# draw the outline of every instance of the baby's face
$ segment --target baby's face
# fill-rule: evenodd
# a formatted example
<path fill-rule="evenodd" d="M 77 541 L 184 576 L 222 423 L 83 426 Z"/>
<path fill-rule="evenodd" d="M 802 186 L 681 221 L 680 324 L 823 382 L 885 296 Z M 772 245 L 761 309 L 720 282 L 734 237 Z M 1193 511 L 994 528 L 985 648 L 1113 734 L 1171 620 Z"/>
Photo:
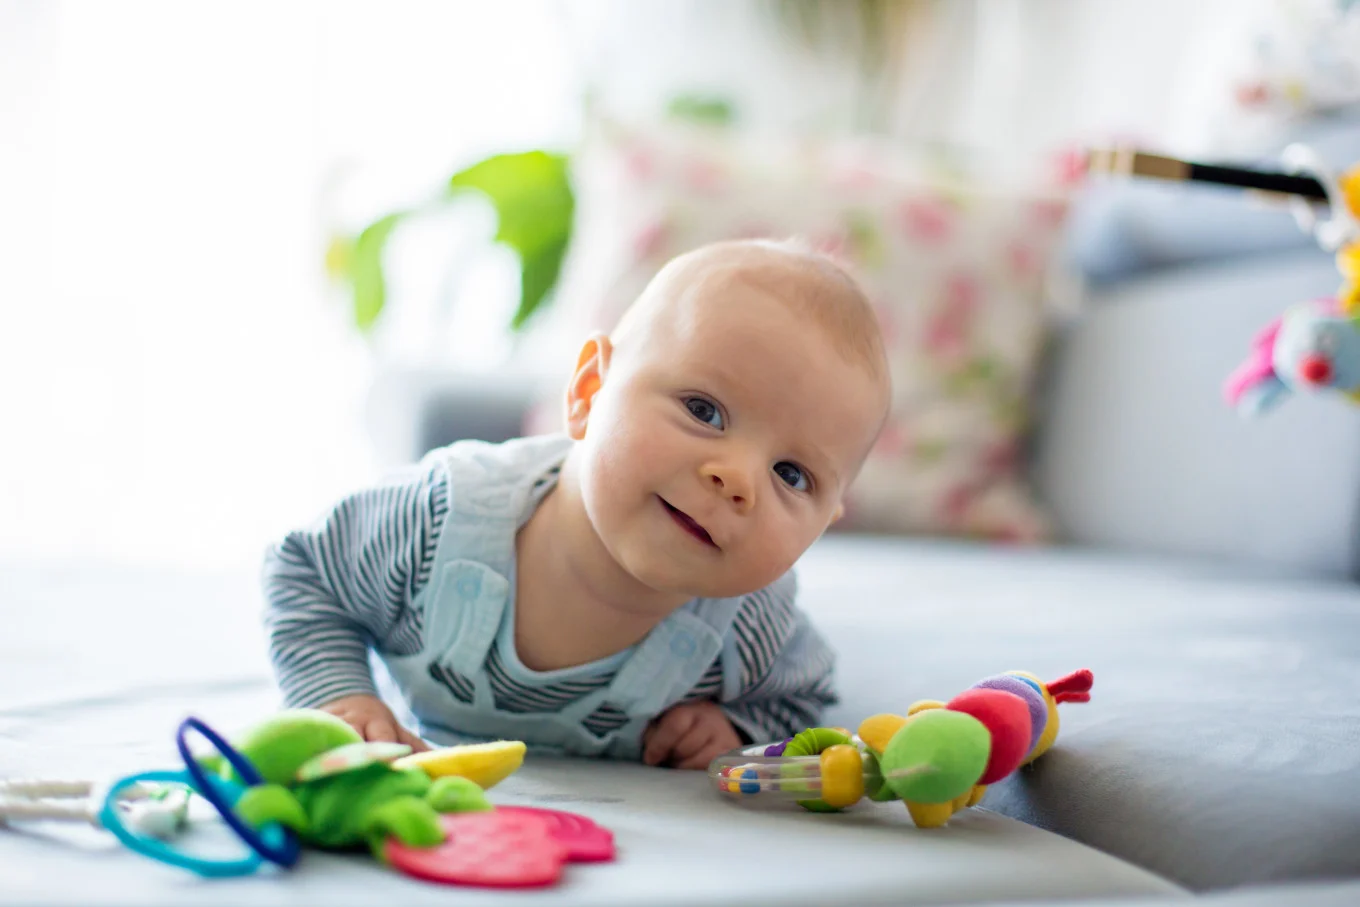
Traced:
<path fill-rule="evenodd" d="M 580 453 L 582 494 L 591 523 L 616 562 L 650 588 L 697 597 L 726 597 L 750 593 L 780 578 L 838 515 L 842 497 L 878 432 L 885 411 L 887 388 L 862 364 L 852 363 L 819 326 L 760 288 L 735 280 L 684 306 L 629 349 L 619 349 L 591 406 Z"/>

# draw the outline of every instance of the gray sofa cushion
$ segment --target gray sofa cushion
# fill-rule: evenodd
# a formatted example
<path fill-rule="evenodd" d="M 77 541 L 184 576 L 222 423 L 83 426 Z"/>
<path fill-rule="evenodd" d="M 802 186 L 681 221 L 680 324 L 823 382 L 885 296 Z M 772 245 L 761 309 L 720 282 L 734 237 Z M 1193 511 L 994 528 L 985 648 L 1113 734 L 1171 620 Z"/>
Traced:
<path fill-rule="evenodd" d="M 1189 895 L 1169 900 L 1164 898 L 1101 899 L 1061 902 L 1061 907 L 1189 907 L 1193 905 L 1197 907 L 1354 907 L 1360 903 L 1360 881 L 1266 885 L 1199 896 Z M 1013 901 L 988 907 L 1038 907 L 1034 901 Z"/>
<path fill-rule="evenodd" d="M 1360 875 L 1360 589 L 1348 583 L 1294 579 L 1280 572 L 1162 559 L 1135 559 L 1069 551 L 1013 552 L 897 542 L 828 539 L 811 552 L 803 576 L 804 600 L 843 657 L 840 670 L 845 698 L 832 717 L 848 725 L 875 711 L 900 711 L 917 698 L 948 698 L 983 676 L 1018 667 L 1050 679 L 1082 666 L 1093 669 L 1096 681 L 1091 703 L 1062 706 L 1063 731 L 1055 749 L 1030 769 L 990 789 L 983 805 L 1085 842 L 1198 890 L 1250 882 Z"/>

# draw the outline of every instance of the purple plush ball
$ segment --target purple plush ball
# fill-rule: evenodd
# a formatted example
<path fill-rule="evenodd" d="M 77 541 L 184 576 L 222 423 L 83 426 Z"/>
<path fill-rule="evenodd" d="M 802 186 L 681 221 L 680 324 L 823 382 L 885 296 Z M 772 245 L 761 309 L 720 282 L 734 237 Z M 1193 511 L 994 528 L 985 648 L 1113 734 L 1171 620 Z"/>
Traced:
<path fill-rule="evenodd" d="M 1027 705 L 1031 721 L 1031 741 L 1026 753 L 1032 751 L 1042 735 L 1046 725 L 1048 714 L 1047 706 L 1041 693 L 1029 682 L 1022 678 L 1012 675 L 997 675 L 974 683 L 973 688 L 1001 690 L 1019 696 Z"/>

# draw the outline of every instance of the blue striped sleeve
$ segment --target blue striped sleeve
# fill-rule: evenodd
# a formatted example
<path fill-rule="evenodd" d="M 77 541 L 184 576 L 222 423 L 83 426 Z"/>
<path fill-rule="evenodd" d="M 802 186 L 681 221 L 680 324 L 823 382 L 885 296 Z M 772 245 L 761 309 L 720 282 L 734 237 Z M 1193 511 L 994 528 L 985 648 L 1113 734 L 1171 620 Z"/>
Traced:
<path fill-rule="evenodd" d="M 783 739 L 819 723 L 824 709 L 838 702 L 833 683 L 835 660 L 834 652 L 796 605 L 797 583 L 792 571 L 772 585 L 747 597 L 733 622 L 731 643 L 724 652 L 727 670 L 737 672 L 736 694 L 724 699 L 721 706 L 735 727 L 753 742 Z"/>
<path fill-rule="evenodd" d="M 403 476 L 343 499 L 312 528 L 291 533 L 267 552 L 264 568 L 265 618 L 271 661 L 286 703 L 294 707 L 317 707 L 345 696 L 376 693 L 368 659 L 369 648 L 396 655 L 413 654 L 421 649 L 421 620 L 410 604 L 428 577 L 441 525 L 448 509 L 447 471 L 433 459 Z"/>

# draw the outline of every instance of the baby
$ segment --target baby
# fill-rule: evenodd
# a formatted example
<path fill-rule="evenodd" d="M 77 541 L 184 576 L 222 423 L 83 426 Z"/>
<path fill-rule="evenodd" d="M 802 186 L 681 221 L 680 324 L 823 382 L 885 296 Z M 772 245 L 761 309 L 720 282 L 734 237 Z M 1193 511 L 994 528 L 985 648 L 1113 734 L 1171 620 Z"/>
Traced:
<path fill-rule="evenodd" d="M 682 768 L 705 768 L 713 757 L 747 742 L 784 738 L 818 722 L 821 709 L 834 702 L 832 652 L 796 606 L 793 564 L 842 512 L 841 501 L 886 419 L 890 395 L 888 368 L 875 316 L 856 283 L 830 260 L 790 243 L 746 241 L 709 245 L 672 260 L 647 287 L 612 334 L 589 337 L 566 389 L 566 433 L 491 444 L 463 441 L 428 454 L 410 476 L 344 499 L 316 527 L 291 534 L 269 552 L 264 573 L 271 658 L 288 704 L 321 708 L 346 720 L 369 740 L 451 743 L 519 738 L 538 750 L 629 759 Z M 369 650 L 386 670 L 418 727 L 407 730 L 377 693 Z"/>

